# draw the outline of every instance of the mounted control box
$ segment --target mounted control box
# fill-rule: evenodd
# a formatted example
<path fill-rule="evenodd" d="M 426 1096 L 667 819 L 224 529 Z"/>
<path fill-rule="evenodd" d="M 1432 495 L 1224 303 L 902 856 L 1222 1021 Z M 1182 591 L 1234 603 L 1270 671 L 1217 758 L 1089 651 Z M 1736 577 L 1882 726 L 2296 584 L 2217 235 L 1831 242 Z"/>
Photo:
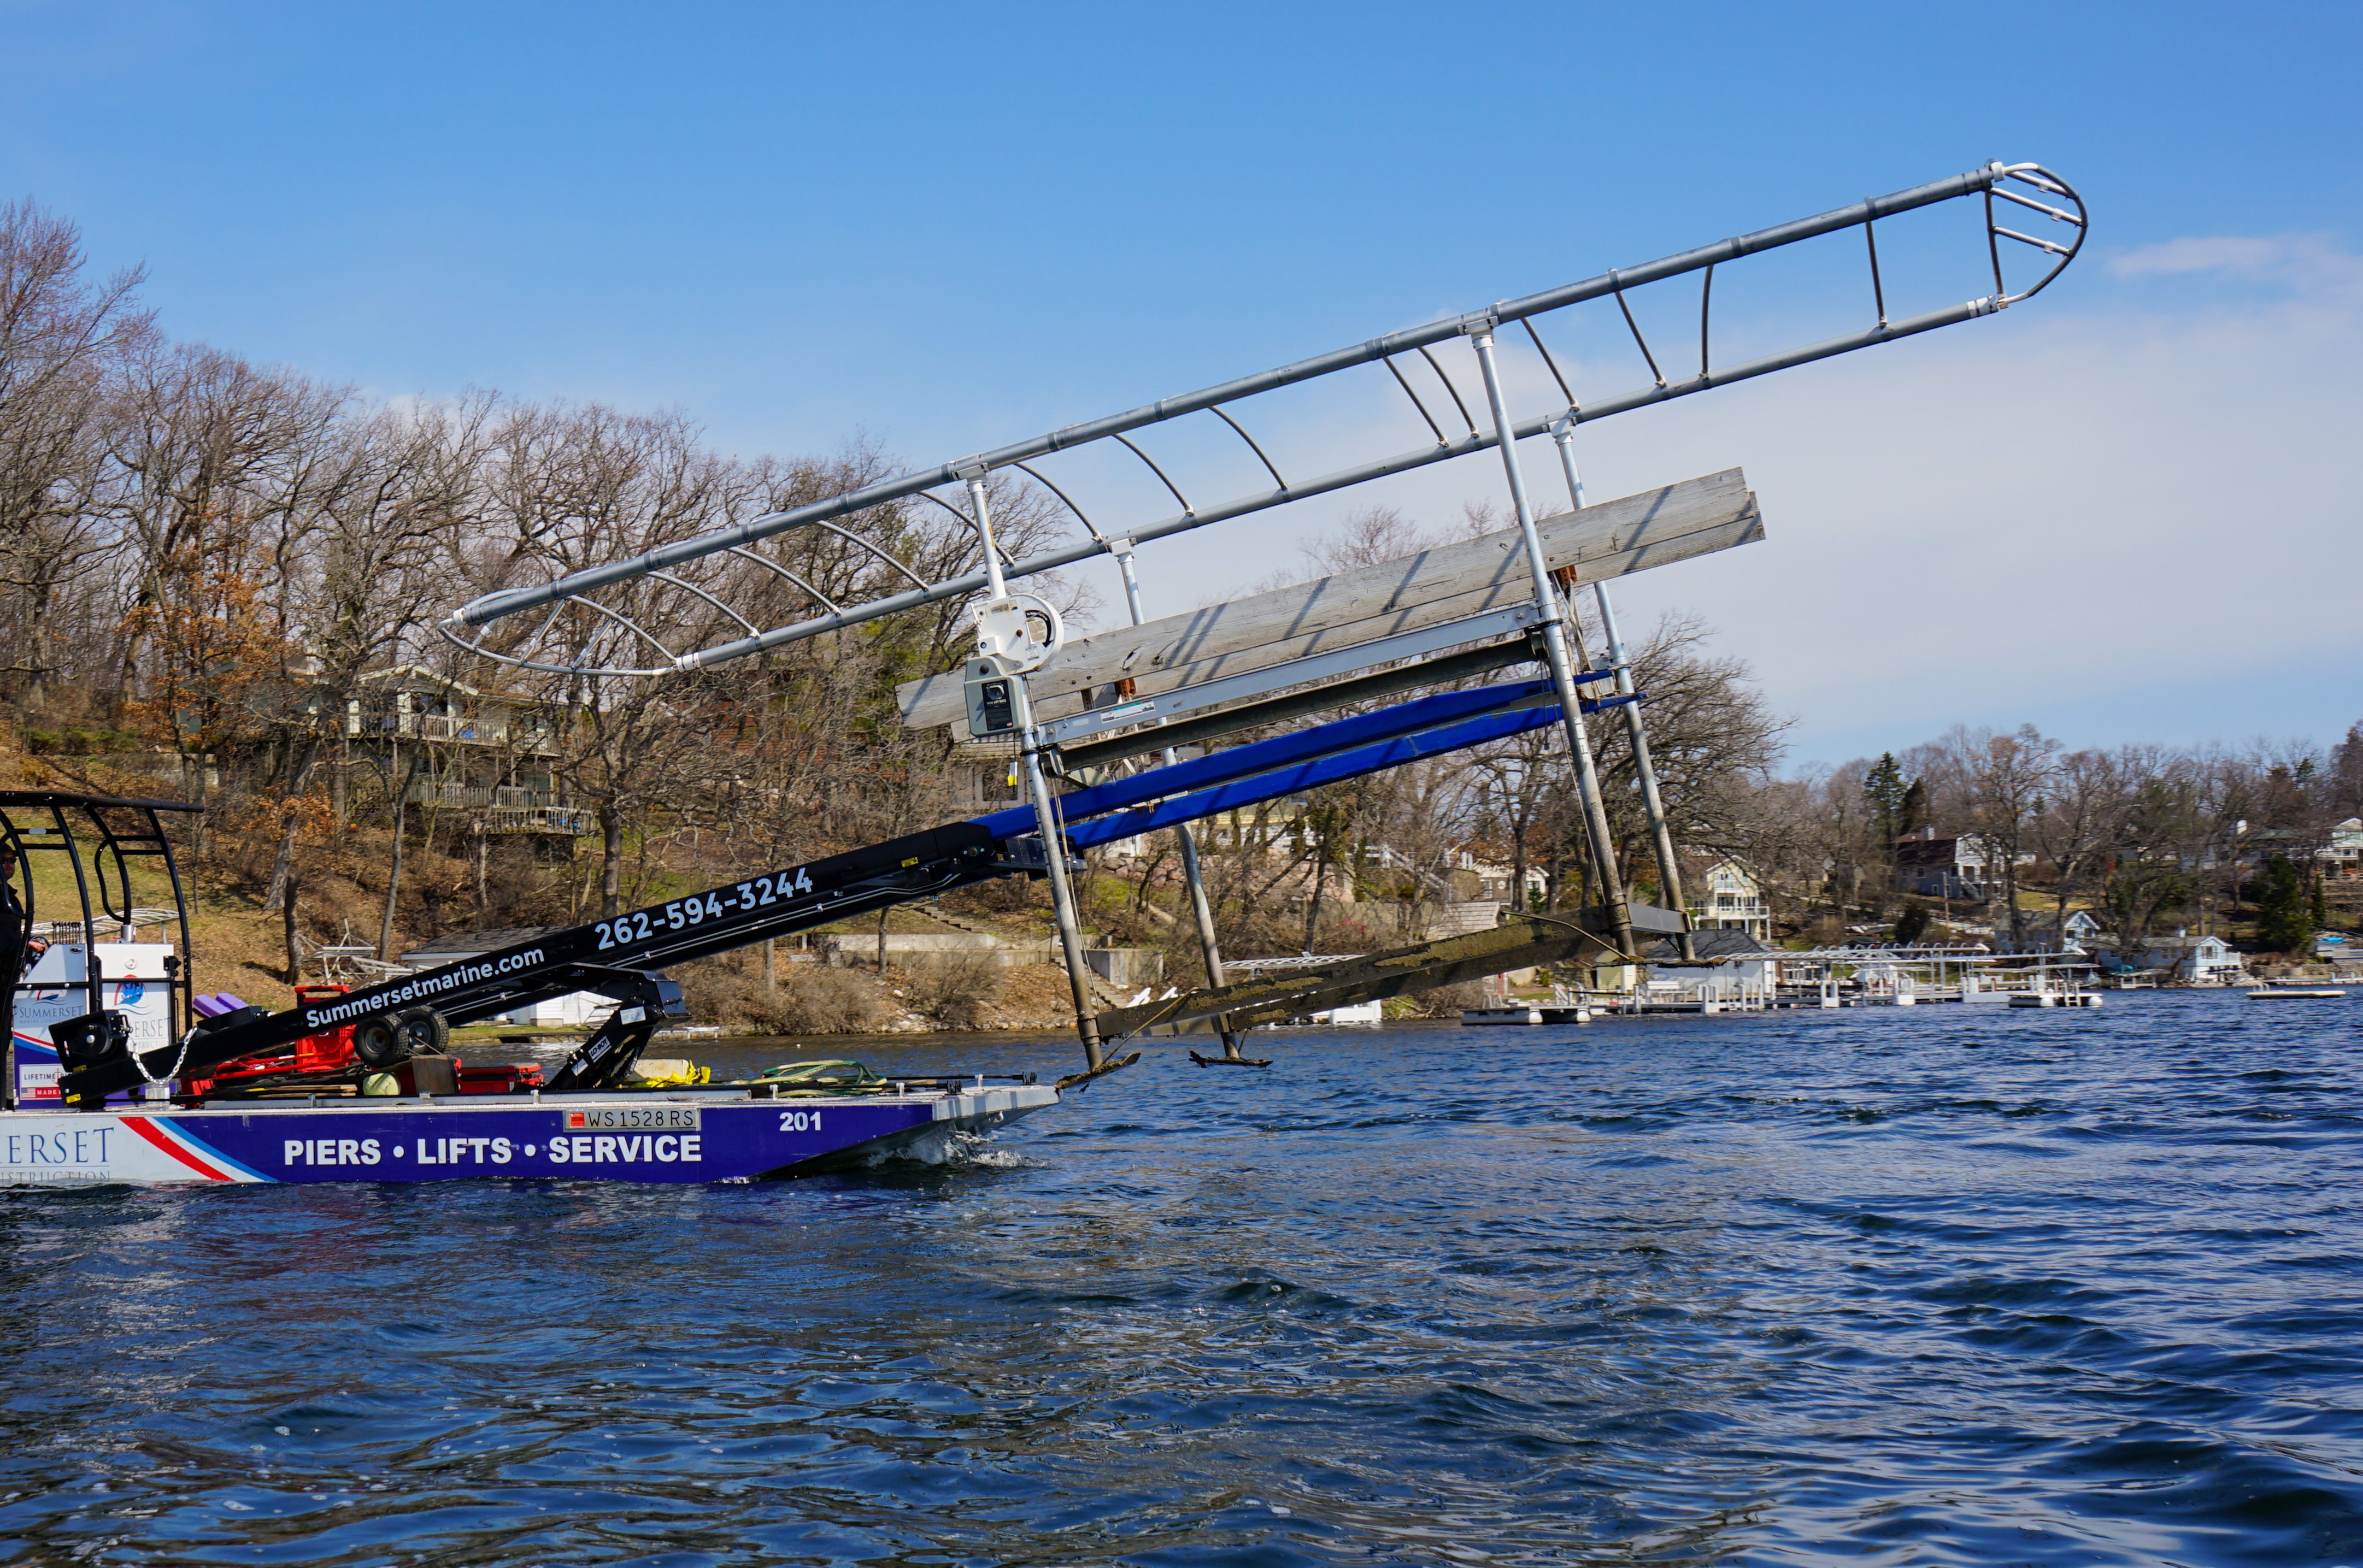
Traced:
<path fill-rule="evenodd" d="M 1007 666 L 1009 661 L 995 656 L 983 656 L 969 660 L 964 669 L 964 687 L 970 736 L 980 739 L 1013 733 L 1019 727 L 1018 713 L 1019 696 L 1015 689 L 1018 675 Z"/>

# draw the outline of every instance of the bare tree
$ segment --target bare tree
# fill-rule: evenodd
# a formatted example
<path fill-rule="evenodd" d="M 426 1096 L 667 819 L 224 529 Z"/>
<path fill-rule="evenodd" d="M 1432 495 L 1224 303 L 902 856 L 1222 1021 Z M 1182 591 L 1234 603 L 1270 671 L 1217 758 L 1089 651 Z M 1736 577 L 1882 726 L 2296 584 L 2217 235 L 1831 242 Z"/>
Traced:
<path fill-rule="evenodd" d="M 2160 746 L 2120 747 L 2114 764 L 2125 797 L 2113 841 L 2098 868 L 2097 902 L 2122 942 L 2139 941 L 2165 911 L 2183 906 L 2195 899 L 2198 861 L 2210 836 L 2200 767 L 2190 758 Z"/>
<path fill-rule="evenodd" d="M 1740 852 L 1749 795 L 1778 764 L 1786 721 L 1773 714 L 1743 660 L 1707 653 L 1708 629 L 1694 616 L 1669 613 L 1632 654 L 1636 687 L 1643 693 L 1649 747 L 1676 844 L 1723 851 Z M 1593 745 L 1620 859 L 1629 865 L 1636 853 L 1647 854 L 1649 836 L 1630 737 L 1625 724 L 1593 722 Z"/>
<path fill-rule="evenodd" d="M 2058 745 L 2026 724 L 2009 735 L 1956 727 L 1940 743 L 1965 790 L 1969 820 L 1988 861 L 1988 875 L 1999 880 L 2013 945 L 2025 946 L 2025 916 L 2018 902 L 2022 868 L 2054 779 Z"/>
<path fill-rule="evenodd" d="M 2061 756 L 2051 773 L 2051 794 L 2033 824 L 2032 839 L 2055 875 L 2050 944 L 2055 950 L 2063 945 L 2070 900 L 2097 885 L 2098 872 L 2121 834 L 2124 818 L 2131 804 L 2119 756 L 2102 751 L 2082 750 Z"/>
<path fill-rule="evenodd" d="M 1374 503 L 1348 513 L 1337 527 L 1301 547 L 1301 552 L 1320 576 L 1331 576 L 1358 568 L 1409 557 L 1448 541 L 1448 533 L 1422 528 L 1396 507 Z"/>
<path fill-rule="evenodd" d="M 377 413 L 340 423 L 305 465 L 281 535 L 289 555 L 277 565 L 292 635 L 304 646 L 304 669 L 287 671 L 289 685 L 305 688 L 303 701 L 292 708 L 279 787 L 280 831 L 262 907 L 271 910 L 291 896 L 294 855 L 303 822 L 324 818 L 306 805 L 323 754 L 345 742 L 345 714 L 365 672 L 400 660 L 449 586 L 446 551 L 469 519 L 491 401 L 473 397 L 457 405 Z"/>
<path fill-rule="evenodd" d="M 100 498 L 111 476 L 105 437 L 107 403 L 124 359 L 154 339 L 152 317 L 131 300 L 143 275 L 132 268 L 102 282 L 86 282 L 78 229 L 27 202 L 0 206 L 0 585 L 9 658 L 1 667 L 18 702 L 39 709 L 61 664 L 55 615 L 61 590 L 107 555 L 114 541 L 101 516 Z"/>

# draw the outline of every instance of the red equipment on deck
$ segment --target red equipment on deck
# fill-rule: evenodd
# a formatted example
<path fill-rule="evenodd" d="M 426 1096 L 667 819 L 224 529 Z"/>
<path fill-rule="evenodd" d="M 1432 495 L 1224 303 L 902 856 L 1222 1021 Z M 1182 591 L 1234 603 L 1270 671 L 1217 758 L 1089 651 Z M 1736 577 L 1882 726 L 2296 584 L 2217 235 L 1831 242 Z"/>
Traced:
<path fill-rule="evenodd" d="M 289 1049 L 242 1058 L 223 1066 L 207 1078 L 188 1080 L 184 1091 L 200 1098 L 219 1088 L 249 1085 L 264 1078 L 283 1078 L 292 1088 L 300 1079 L 345 1080 L 357 1064 L 353 1025 L 344 1025 L 297 1038 Z M 450 1061 L 451 1091 L 462 1095 L 511 1093 L 540 1087 L 543 1070 L 537 1065 L 470 1067 L 454 1056 Z M 296 1006 L 330 1002 L 349 993 L 349 986 L 328 983 L 295 987 Z M 405 1094 L 418 1092 L 412 1062 L 398 1063 L 393 1071 Z"/>

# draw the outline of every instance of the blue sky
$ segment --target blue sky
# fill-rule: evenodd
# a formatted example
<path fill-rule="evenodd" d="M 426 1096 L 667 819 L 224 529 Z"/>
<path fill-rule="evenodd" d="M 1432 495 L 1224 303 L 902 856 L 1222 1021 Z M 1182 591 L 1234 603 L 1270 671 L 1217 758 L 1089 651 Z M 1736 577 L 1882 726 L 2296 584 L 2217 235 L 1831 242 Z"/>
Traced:
<path fill-rule="evenodd" d="M 2069 175 L 2092 204 L 2093 247 L 2050 293 L 2005 316 L 1592 427 L 1586 447 L 1594 499 L 1738 463 L 1763 496 L 1769 543 L 1633 583 L 1633 613 L 1695 610 L 1796 718 L 1799 761 L 1907 744 L 1955 723 L 2037 723 L 2075 742 L 2336 734 L 2363 714 L 2349 448 L 2363 310 L 2357 92 L 2363 16 L 2355 6 L 262 6 L 0 2 L 0 197 L 28 194 L 78 221 L 102 266 L 144 260 L 167 329 L 385 395 L 502 391 L 687 409 L 728 449 L 815 454 L 861 436 L 929 462 L 1518 293 L 2001 159 L 2037 159 Z M 1154 596 L 1170 609 L 1288 567 L 1294 542 L 1335 518 L 1316 508 L 1142 557 Z M 1731 319 L 1770 341 L 1853 281 L 1835 267 Z M 1499 470 L 1458 464 L 1398 498 L 1426 516 L 1499 491 Z"/>

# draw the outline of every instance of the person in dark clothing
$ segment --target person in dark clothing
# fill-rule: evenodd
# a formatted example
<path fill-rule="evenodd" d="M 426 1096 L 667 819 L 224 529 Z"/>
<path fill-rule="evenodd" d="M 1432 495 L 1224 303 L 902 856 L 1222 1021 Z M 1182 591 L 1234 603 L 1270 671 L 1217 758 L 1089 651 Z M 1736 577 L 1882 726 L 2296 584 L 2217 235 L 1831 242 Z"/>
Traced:
<path fill-rule="evenodd" d="M 15 845 L 0 839 L 0 1043 L 14 1044 L 13 1020 L 17 984 L 24 970 L 45 953 L 48 944 L 31 936 L 26 909 L 18 898 L 16 885 L 18 859 Z"/>

